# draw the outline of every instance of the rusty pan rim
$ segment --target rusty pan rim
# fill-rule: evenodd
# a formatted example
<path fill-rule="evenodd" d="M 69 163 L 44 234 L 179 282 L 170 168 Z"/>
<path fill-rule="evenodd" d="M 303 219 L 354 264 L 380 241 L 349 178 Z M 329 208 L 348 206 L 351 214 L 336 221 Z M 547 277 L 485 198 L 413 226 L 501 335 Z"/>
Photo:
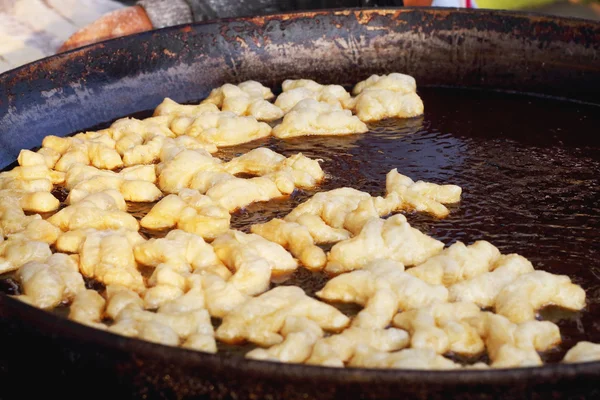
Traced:
<path fill-rule="evenodd" d="M 31 69 L 50 67 L 54 61 L 58 61 L 62 64 L 75 57 L 94 50 L 103 48 L 108 44 L 115 44 L 122 43 L 125 48 L 125 44 L 169 32 L 188 30 L 192 27 L 197 26 L 223 24 L 233 22 L 249 22 L 260 26 L 271 20 L 284 21 L 316 16 L 337 15 L 343 16 L 353 14 L 360 18 L 370 19 L 374 16 L 382 16 L 414 12 L 424 12 L 424 10 L 440 15 L 447 14 L 468 14 L 497 17 L 525 18 L 532 22 L 552 21 L 566 25 L 589 25 L 589 27 L 598 29 L 600 35 L 600 21 L 574 17 L 552 16 L 532 11 L 522 11 L 483 9 L 470 9 L 446 7 L 437 7 L 433 8 L 423 7 L 389 7 L 385 8 L 349 8 L 327 9 L 312 11 L 300 11 L 285 13 L 274 13 L 257 16 L 224 18 L 176 25 L 137 33 L 127 36 L 109 39 L 94 43 L 42 58 L 22 65 L 13 69 L 0 73 L 0 82 L 11 75 L 19 75 Z"/>
<path fill-rule="evenodd" d="M 73 338 L 98 348 L 110 348 L 128 352 L 135 356 L 157 358 L 163 361 L 184 366 L 231 371 L 264 379 L 286 379 L 290 381 L 335 382 L 377 382 L 397 385 L 403 382 L 414 382 L 415 378 L 421 384 L 438 384 L 442 381 L 464 384 L 485 384 L 510 383 L 517 379 L 532 381 L 584 375 L 591 376 L 600 376 L 600 361 L 596 362 L 569 364 L 548 364 L 541 367 L 473 370 L 453 370 L 443 371 L 396 369 L 335 368 L 244 359 L 200 352 L 176 347 L 172 347 L 121 336 L 83 325 L 34 307 L 6 295 L 0 295 L 0 317 L 17 319 L 30 327 L 51 332 L 54 337 Z M 399 13 L 424 12 L 418 7 L 399 8 L 324 10 L 305 12 L 271 14 L 259 17 L 229 18 L 174 26 L 92 44 L 38 60 L 0 74 L 0 87 L 13 77 L 18 78 L 36 71 L 52 69 L 55 63 L 64 65 L 81 55 L 105 47 L 106 43 L 119 44 L 122 48 L 141 39 L 149 39 L 153 36 L 184 29 L 189 29 L 193 26 L 217 24 L 232 22 L 250 22 L 261 26 L 273 19 L 296 19 L 308 16 L 347 15 L 354 13 L 358 18 Z M 533 12 L 502 11 L 483 9 L 436 8 L 435 13 L 456 13 L 502 17 L 524 18 L 533 22 L 550 20 L 565 25 L 585 25 L 600 32 L 600 21 L 577 18 L 553 17 Z"/>

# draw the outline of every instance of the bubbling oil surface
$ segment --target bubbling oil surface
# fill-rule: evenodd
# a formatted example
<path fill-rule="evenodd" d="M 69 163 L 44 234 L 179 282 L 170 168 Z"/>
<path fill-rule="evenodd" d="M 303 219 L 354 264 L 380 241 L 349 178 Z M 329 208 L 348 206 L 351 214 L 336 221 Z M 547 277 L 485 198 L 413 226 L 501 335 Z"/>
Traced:
<path fill-rule="evenodd" d="M 600 107 L 519 95 L 449 89 L 427 88 L 420 90 L 426 109 L 424 117 L 405 120 L 388 120 L 370 125 L 371 130 L 368 134 L 339 137 L 302 137 L 284 141 L 271 138 L 221 150 L 216 156 L 227 160 L 257 147 L 266 146 L 287 156 L 299 152 L 309 157 L 322 159 L 322 167 L 328 176 L 316 191 L 297 191 L 287 198 L 254 204 L 232 215 L 232 228 L 248 231 L 251 224 L 283 217 L 296 206 L 317 192 L 347 186 L 378 195 L 385 194 L 385 174 L 394 168 L 416 180 L 456 184 L 464 189 L 461 203 L 450 207 L 451 214 L 442 221 L 416 212 L 406 215 L 411 225 L 449 245 L 458 240 L 468 243 L 483 239 L 492 242 L 504 253 L 518 253 L 530 259 L 536 268 L 568 275 L 585 289 L 588 297 L 586 310 L 571 312 L 552 307 L 541 311 L 540 318 L 552 320 L 560 326 L 563 339 L 561 346 L 543 355 L 547 362 L 560 361 L 565 351 L 581 340 L 600 341 L 600 136 L 596 133 L 600 122 Z M 287 280 L 278 284 L 300 286 L 311 295 L 325 285 L 327 278 L 323 273 L 312 273 L 301 268 Z M 241 356 L 252 347 L 219 345 L 223 354 Z M 129 204 L 130 212 L 139 219 L 148 212 L 153 204 Z M 348 315 L 354 315 L 359 309 L 352 305 L 337 305 Z M 167 233 L 141 230 L 145 237 L 160 237 Z M 17 289 L 7 280 L 0 287 L 13 294 Z"/>

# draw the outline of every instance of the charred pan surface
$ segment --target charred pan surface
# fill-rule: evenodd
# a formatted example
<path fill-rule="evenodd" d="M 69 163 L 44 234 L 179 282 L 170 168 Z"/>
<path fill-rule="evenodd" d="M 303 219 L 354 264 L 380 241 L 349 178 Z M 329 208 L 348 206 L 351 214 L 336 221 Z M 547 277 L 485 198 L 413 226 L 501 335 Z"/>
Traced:
<path fill-rule="evenodd" d="M 344 84 L 357 81 L 371 74 L 398 70 L 415 76 L 420 85 L 440 85 L 511 90 L 566 97 L 600 104 L 600 26 L 596 23 L 498 12 L 402 9 L 303 13 L 224 21 L 169 28 L 94 45 L 34 63 L 0 76 L 0 167 L 11 164 L 20 149 L 37 146 L 46 134 L 64 135 L 143 110 L 153 109 L 166 95 L 183 102 L 201 98 L 219 84 L 254 79 L 273 86 L 290 77 L 312 78 L 324 83 Z M 62 397 L 121 398 L 299 399 L 398 398 L 416 399 L 599 398 L 600 363 L 560 365 L 518 370 L 441 372 L 409 371 L 342 370 L 261 362 L 204 354 L 116 336 L 73 323 L 0 295 L 0 330 L 4 346 L 0 360 L 0 375 L 4 382 L 16 382 L 35 373 L 40 384 L 19 386 L 25 398 L 59 389 Z M 10 343 L 28 343 L 26 350 Z"/>

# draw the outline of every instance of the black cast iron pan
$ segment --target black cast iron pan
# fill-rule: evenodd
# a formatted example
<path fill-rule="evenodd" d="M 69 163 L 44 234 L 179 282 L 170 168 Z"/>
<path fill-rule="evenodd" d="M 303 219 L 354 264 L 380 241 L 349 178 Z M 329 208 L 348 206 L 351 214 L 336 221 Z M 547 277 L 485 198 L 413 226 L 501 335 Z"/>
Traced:
<path fill-rule="evenodd" d="M 202 99 L 210 89 L 225 83 L 253 79 L 274 87 L 287 78 L 311 78 L 323 83 L 351 84 L 374 73 L 401 71 L 415 76 L 420 87 L 462 87 L 470 90 L 457 95 L 425 88 L 426 116 L 400 127 L 416 135 L 445 120 L 463 135 L 474 134 L 468 143 L 475 150 L 475 138 L 484 129 L 504 129 L 496 146 L 498 161 L 490 162 L 488 152 L 476 165 L 490 165 L 501 176 L 506 170 L 516 175 L 521 170 L 515 157 L 521 146 L 530 146 L 533 155 L 542 148 L 553 162 L 561 158 L 551 151 L 556 145 L 569 151 L 581 151 L 593 173 L 600 163 L 593 150 L 598 148 L 597 128 L 600 100 L 600 25 L 588 21 L 489 11 L 401 9 L 301 13 L 222 21 L 169 28 L 101 43 L 33 63 L 0 76 L 0 168 L 13 163 L 20 149 L 38 146 L 46 134 L 66 135 L 156 106 L 166 95 L 180 102 Z M 333 399 L 358 398 L 478 399 L 507 398 L 599 398 L 600 363 L 566 365 L 554 363 L 541 368 L 454 372 L 347 370 L 248 361 L 238 357 L 203 354 L 120 337 L 82 326 L 0 295 L 0 397 L 131 398 Z M 591 261 L 596 255 L 594 223 L 598 223 L 598 187 L 591 187 L 591 197 L 580 206 L 591 211 L 581 226 L 592 227 L 579 235 Z M 532 129 L 528 144 L 519 142 L 522 131 L 510 132 L 510 126 L 538 126 L 537 121 L 551 131 L 554 127 L 575 126 L 579 133 L 565 137 L 538 137 Z M 378 157 L 372 145 L 357 146 L 352 140 L 344 145 L 351 150 L 329 159 L 349 160 L 362 154 L 365 163 L 345 175 L 352 176 Z M 504 114 L 488 113 L 495 106 L 503 109 L 503 96 L 474 89 L 529 93 L 539 97 L 514 97 L 515 103 L 532 112 L 518 115 L 514 105 Z M 599 266 L 591 262 L 572 272 L 592 294 L 598 288 L 598 279 L 590 271 Z M 465 110 L 446 116 L 459 97 L 470 111 L 483 113 L 483 118 L 463 119 Z M 420 151 L 443 152 L 449 138 L 444 136 L 444 146 L 415 141 Z M 564 106 L 573 111 L 573 125 L 559 116 Z M 585 324 L 592 326 L 596 308 L 593 301 Z M 453 155 L 464 160 L 476 160 L 460 152 Z M 527 108 L 532 99 L 545 108 Z M 496 221 L 497 234 L 503 234 L 504 224 Z M 432 171 L 420 169 L 423 179 Z M 546 101 L 538 96 L 564 99 Z M 481 122 L 490 115 L 492 124 Z M 524 194 L 511 191 L 508 197 Z M 301 141 L 289 146 L 306 146 Z M 500 165 L 510 159 L 511 166 Z"/>

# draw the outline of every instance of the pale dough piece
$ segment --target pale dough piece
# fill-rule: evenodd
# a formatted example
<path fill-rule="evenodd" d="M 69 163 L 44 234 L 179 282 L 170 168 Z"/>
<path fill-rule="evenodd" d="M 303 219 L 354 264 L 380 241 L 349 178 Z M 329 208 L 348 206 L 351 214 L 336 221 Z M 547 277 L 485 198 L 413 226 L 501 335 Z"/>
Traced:
<path fill-rule="evenodd" d="M 249 300 L 251 297 L 243 293 L 236 287 L 235 282 L 230 282 L 222 277 L 215 274 L 202 274 L 202 286 L 206 303 L 206 307 L 212 317 L 222 318 Z"/>
<path fill-rule="evenodd" d="M 291 316 L 286 318 L 281 331 L 284 341 L 267 349 L 258 348 L 251 351 L 246 354 L 246 358 L 261 360 L 265 360 L 289 363 L 302 363 L 308 359 L 311 355 L 314 345 L 319 338 L 323 337 L 324 333 L 320 326 L 315 322 L 304 317 L 299 317 Z"/>
<path fill-rule="evenodd" d="M 20 151 L 19 155 L 17 159 L 19 165 L 23 166 L 46 165 L 47 168 L 52 169 L 61 156 L 61 154 L 52 149 L 42 147 L 36 152 L 29 150 L 24 149 Z"/>
<path fill-rule="evenodd" d="M 256 234 L 248 234 L 233 230 L 216 238 L 212 244 L 215 252 L 221 261 L 229 268 L 235 272 L 228 282 L 243 294 L 254 295 L 265 292 L 269 288 L 271 277 L 293 272 L 298 265 L 291 255 L 279 244 L 269 241 Z"/>
<path fill-rule="evenodd" d="M 512 322 L 517 323 L 534 320 L 537 310 L 547 305 L 554 305 L 573 310 L 582 310 L 586 304 L 586 293 L 579 285 L 573 284 L 568 276 L 562 275 L 556 275 L 543 271 L 534 271 L 520 276 L 502 289 L 496 298 L 495 309 L 497 313 L 506 317 Z"/>
<path fill-rule="evenodd" d="M 218 351 L 216 342 L 214 336 L 209 335 L 205 334 L 197 333 L 191 335 L 186 339 L 182 345 L 183 348 L 215 354 Z"/>
<path fill-rule="evenodd" d="M 362 346 L 367 346 L 376 351 L 390 352 L 404 348 L 409 344 L 409 336 L 406 331 L 394 328 L 384 329 L 379 329 L 355 327 L 351 327 L 338 334 L 334 335 L 318 340 L 315 344 L 310 358 L 306 361 L 307 364 L 320 365 L 332 367 L 344 367 L 344 363 L 351 359 L 355 354 L 358 348 Z"/>
<path fill-rule="evenodd" d="M 187 232 L 193 233 L 207 239 L 212 239 L 225 232 L 229 229 L 231 217 L 228 210 L 218 204 L 211 198 L 201 194 L 197 190 L 187 189 L 185 188 L 180 190 L 178 195 L 173 194 L 166 196 L 153 206 L 151 210 L 140 221 L 141 226 L 148 229 L 157 230 L 166 229 L 176 227 Z"/>
<path fill-rule="evenodd" d="M 309 189 L 313 188 L 324 179 L 324 173 L 319 164 L 319 160 L 313 160 L 299 153 L 293 155 L 287 158 L 267 148 L 261 147 L 250 151 L 224 164 L 225 171 L 231 174 L 243 173 L 261 176 L 267 175 L 272 176 L 277 185 L 279 190 L 283 193 L 290 193 L 297 187 L 305 189 Z M 284 179 L 289 181 L 282 184 L 277 180 Z"/>
<path fill-rule="evenodd" d="M 248 234 L 234 230 L 230 230 L 229 232 L 220 236 L 213 241 L 212 245 L 217 255 L 230 269 L 237 270 L 241 267 L 246 260 L 243 255 L 249 256 L 250 252 L 257 255 L 255 256 L 266 260 L 274 275 L 286 274 L 294 271 L 298 265 L 291 255 L 281 246 L 255 234 Z"/>
<path fill-rule="evenodd" d="M 9 171 L 0 172 L 0 189 L 10 189 L 28 192 L 50 192 L 55 184 L 62 184 L 65 180 L 65 173 L 49 169 L 46 164 L 36 164 L 30 165 L 18 166 Z"/>
<path fill-rule="evenodd" d="M 311 99 L 341 108 L 352 109 L 353 100 L 348 92 L 341 85 L 322 85 L 312 80 L 304 79 L 296 80 L 285 80 L 282 84 L 283 93 L 278 96 L 274 104 L 278 106 L 285 112 L 288 112 L 301 101 L 307 99 Z"/>
<path fill-rule="evenodd" d="M 269 88 L 256 81 L 248 80 L 236 85 L 226 84 L 218 88 L 213 89 L 209 95 L 201 104 L 214 104 L 220 107 L 229 95 L 228 90 L 232 90 L 234 94 L 240 91 L 252 98 L 256 98 L 268 100 L 273 99 L 275 96 Z"/>
<path fill-rule="evenodd" d="M 86 290 L 83 278 L 79 271 L 77 257 L 59 253 L 55 253 L 43 260 L 29 261 L 20 268 L 17 273 L 17 277 L 21 283 L 23 290 L 23 295 L 18 298 L 25 297 L 29 303 L 44 309 L 51 309 L 64 302 L 70 301 L 79 293 Z"/>
<path fill-rule="evenodd" d="M 77 203 L 90 194 L 96 193 L 108 190 L 116 190 L 120 192 L 126 201 L 141 202 L 150 202 L 158 200 L 162 196 L 162 192 L 155 186 L 156 176 L 155 170 L 153 165 L 140 165 L 128 167 L 123 169 L 118 173 L 111 171 L 101 170 L 94 167 L 81 164 L 75 164 L 67 171 L 65 185 L 70 191 L 67 200 L 69 204 Z"/>
<path fill-rule="evenodd" d="M 91 194 L 87 196 L 78 202 L 65 208 L 48 218 L 48 221 L 64 231 L 91 228 L 102 230 L 111 229 L 125 229 L 136 231 L 140 228 L 136 219 L 124 210 L 125 204 L 123 197 L 118 191 L 112 190 L 108 190 L 102 192 Z"/>
<path fill-rule="evenodd" d="M 377 75 L 372 75 L 367 79 L 356 84 L 351 93 L 356 96 L 367 90 L 383 89 L 404 94 L 416 92 L 417 87 L 415 79 L 411 76 L 399 73 L 389 73 L 391 74 L 381 76 Z"/>
<path fill-rule="evenodd" d="M 206 304 L 205 295 L 202 284 L 203 284 L 202 275 L 191 274 L 184 280 L 183 287 L 186 293 L 173 300 L 162 305 L 158 310 L 159 313 L 165 313 L 170 314 L 187 312 L 200 309 L 205 309 Z M 162 284 L 166 283 L 157 278 L 157 282 Z"/>
<path fill-rule="evenodd" d="M 50 192 L 43 191 L 35 192 L 28 192 L 20 190 L 8 189 L 0 189 L 0 199 L 4 200 L 8 198 L 14 199 L 19 208 L 24 211 L 36 212 L 37 213 L 49 212 L 57 210 L 60 205 L 60 201 L 53 196 Z"/>
<path fill-rule="evenodd" d="M 197 117 L 179 116 L 175 117 L 170 126 L 172 130 L 178 134 L 183 134 L 194 137 L 203 142 L 211 143 L 219 147 L 232 146 L 253 141 L 270 136 L 271 132 L 271 127 L 267 124 L 263 122 L 258 122 L 257 119 L 251 116 L 240 116 L 228 111 L 205 113 Z"/>
<path fill-rule="evenodd" d="M 175 330 L 163 323 L 153 320 L 142 320 L 124 319 L 107 328 L 109 332 L 128 337 L 134 337 L 151 342 L 169 346 L 178 346 L 180 342 L 180 338 Z"/>
<path fill-rule="evenodd" d="M 112 284 L 106 286 L 106 293 L 107 301 L 105 313 L 110 318 L 114 320 L 116 319 L 123 309 L 128 308 L 142 310 L 143 308 L 143 301 L 138 293 L 124 286 Z"/>
<path fill-rule="evenodd" d="M 304 214 L 295 218 L 295 222 L 307 228 L 315 241 L 315 243 L 321 244 L 328 243 L 333 243 L 351 238 L 350 232 L 344 229 L 333 228 L 326 224 L 319 216 L 311 214 Z"/>
<path fill-rule="evenodd" d="M 500 251 L 490 243 L 486 241 L 478 241 L 468 246 L 459 241 L 445 249 L 439 254 L 429 259 L 406 272 L 432 284 L 442 284 L 446 286 L 450 286 L 456 283 L 474 278 L 490 271 L 493 267 L 495 262 L 500 256 Z"/>
<path fill-rule="evenodd" d="M 124 165 L 128 166 L 140 164 L 151 164 L 159 160 L 162 149 L 166 146 L 181 146 L 188 149 L 203 149 L 211 153 L 217 152 L 217 148 L 212 144 L 200 141 L 187 136 L 182 136 L 175 138 L 175 133 L 170 130 L 168 126 L 171 117 L 165 116 L 159 116 L 140 120 L 129 118 L 122 119 L 117 121 L 107 130 L 116 141 L 116 149 L 122 157 Z"/>
<path fill-rule="evenodd" d="M 162 191 L 169 193 L 177 193 L 182 189 L 190 186 L 192 180 L 197 173 L 201 171 L 214 171 L 221 172 L 223 168 L 220 159 L 211 156 L 209 153 L 202 149 L 189 150 L 178 146 L 174 146 L 167 152 L 164 148 L 161 154 L 161 162 L 157 167 L 157 172 L 159 173 L 158 186 Z"/>
<path fill-rule="evenodd" d="M 282 329 L 286 318 L 291 316 L 300 317 L 305 317 L 317 323 L 322 329 L 330 331 L 339 331 L 349 325 L 349 319 L 339 311 L 331 306 L 309 297 L 299 287 L 291 286 L 279 286 L 257 297 L 252 298 L 225 316 L 216 332 L 216 336 L 219 340 L 229 343 L 238 343 L 247 340 L 256 344 L 266 347 L 281 343 L 283 339 L 279 333 Z"/>
<path fill-rule="evenodd" d="M 115 148 L 121 156 L 123 161 L 123 165 L 128 166 L 143 164 L 152 164 L 159 158 L 160 151 L 164 144 L 166 139 L 175 135 L 166 126 L 157 123 L 156 118 L 151 118 L 144 120 L 140 120 L 129 118 L 125 118 L 114 122 L 106 132 L 116 141 Z"/>
<path fill-rule="evenodd" d="M 443 243 L 424 234 L 416 229 L 411 227 L 404 215 L 398 214 L 385 220 L 380 218 L 370 218 L 358 235 L 350 239 L 335 244 L 328 255 L 328 260 L 326 271 L 336 274 L 363 268 L 371 262 L 380 259 L 388 259 L 400 262 L 406 265 L 416 265 L 439 253 L 445 247 Z"/>
<path fill-rule="evenodd" d="M 422 115 L 424 111 L 424 107 L 423 102 L 419 96 L 413 92 L 405 94 L 384 89 L 370 89 L 363 92 L 357 96 L 354 110 L 357 116 L 361 121 L 366 122 L 376 121 L 388 118 L 410 118 Z"/>
<path fill-rule="evenodd" d="M 461 369 L 460 365 L 438 354 L 434 351 L 430 349 L 406 349 L 396 352 L 390 353 L 378 351 L 367 346 L 360 346 L 356 351 L 354 356 L 348 364 L 351 367 L 372 368 L 426 370 L 444 370 Z"/>
<path fill-rule="evenodd" d="M 178 271 L 204 271 L 216 274 L 226 279 L 232 275 L 217 256 L 212 246 L 206 243 L 200 236 L 180 230 L 172 230 L 163 238 L 157 239 L 153 239 L 137 244 L 134 248 L 134 255 L 137 262 L 141 264 L 153 267 L 157 267 L 161 264 L 166 264 Z"/>
<path fill-rule="evenodd" d="M 161 264 L 156 269 L 148 281 L 148 285 L 151 286 L 144 294 L 143 298 L 144 302 L 144 308 L 149 309 L 158 309 L 158 312 L 167 314 L 180 313 L 201 309 L 204 309 L 206 304 L 204 291 L 202 287 L 202 277 L 199 275 L 191 275 L 186 271 L 182 271 L 167 264 Z"/>
<path fill-rule="evenodd" d="M 49 148 L 62 155 L 53 167 L 58 171 L 66 172 L 72 165 L 79 164 L 92 165 L 97 168 L 101 169 L 110 170 L 123 166 L 121 155 L 115 149 L 116 142 L 108 135 L 98 132 L 88 132 L 69 137 L 46 136 L 43 140 L 42 147 Z"/>
<path fill-rule="evenodd" d="M 39 214 L 35 214 L 24 220 L 25 224 L 24 229 L 17 232 L 10 233 L 6 231 L 5 232 L 7 239 L 29 241 L 45 242 L 51 245 L 54 244 L 62 233 L 61 230 L 47 221 L 42 219 Z M 0 224 L 3 222 L 0 217 Z"/>
<path fill-rule="evenodd" d="M 142 293 L 145 289 L 144 279 L 137 268 L 132 248 L 145 240 L 136 232 L 123 230 L 119 231 L 111 230 L 89 230 L 81 231 L 84 238 L 79 247 L 78 252 L 80 256 L 80 270 L 84 276 L 93 278 L 107 285 L 115 284 L 123 286 Z"/>
<path fill-rule="evenodd" d="M 161 116 L 169 117 L 169 119 L 172 119 L 176 116 L 182 116 L 197 117 L 205 113 L 218 112 L 219 108 L 215 104 L 207 103 L 203 103 L 196 105 L 183 105 L 178 103 L 167 97 L 163 101 L 154 111 L 154 117 Z"/>
<path fill-rule="evenodd" d="M 579 342 L 567 352 L 563 359 L 564 363 L 591 362 L 600 360 L 600 345 L 585 341 L 581 341 L 583 342 Z"/>
<path fill-rule="evenodd" d="M 403 264 L 390 260 L 379 260 L 366 265 L 363 269 L 339 275 L 328 281 L 324 288 L 315 294 L 320 298 L 329 301 L 337 301 L 347 303 L 355 303 L 365 307 L 353 320 L 353 326 L 380 328 L 388 326 L 395 314 L 400 310 L 407 310 L 423 308 L 434 304 L 447 302 L 448 292 L 446 288 L 441 285 L 431 285 L 404 272 Z"/>
<path fill-rule="evenodd" d="M 387 215 L 396 209 L 399 203 L 398 195 L 393 194 L 385 198 L 381 197 L 373 197 L 369 194 L 352 188 L 345 187 L 318 193 L 308 200 L 294 208 L 284 219 L 289 222 L 301 222 L 300 217 L 307 215 L 317 216 L 329 226 L 338 230 L 336 236 L 345 236 L 341 229 L 345 229 L 355 234 L 359 233 L 369 218 Z M 316 223 L 313 219 L 306 224 L 308 228 Z M 330 231 L 327 236 L 332 236 Z"/>
<path fill-rule="evenodd" d="M 12 238 L 7 240 L 0 240 L 0 273 L 6 273 L 17 269 L 28 262 L 37 262 L 41 263 L 53 255 L 47 242 L 33 241 L 26 238 L 21 239 L 17 238 Z"/>
<path fill-rule="evenodd" d="M 70 319 L 84 324 L 97 323 L 101 322 L 104 313 L 106 302 L 104 298 L 96 291 L 92 289 L 85 290 L 82 290 L 77 293 L 70 307 L 69 318 Z"/>
<path fill-rule="evenodd" d="M 137 304 L 130 304 L 121 309 L 115 319 L 116 323 L 109 328 L 111 332 L 127 336 L 134 337 L 172 346 L 177 346 L 183 341 L 183 347 L 213 353 L 217 351 L 212 324 L 208 312 L 200 306 L 191 304 L 188 299 L 183 300 L 177 299 L 162 306 L 157 313 L 142 310 Z M 187 303 L 187 307 L 182 307 L 180 303 Z"/>
<path fill-rule="evenodd" d="M 503 316 L 487 312 L 483 312 L 478 316 L 464 320 L 477 329 L 478 333 L 485 341 L 489 357 L 492 361 L 491 366 L 495 368 L 518 367 L 541 365 L 542 361 L 536 352 L 549 350 L 561 342 L 560 330 L 553 322 L 532 320 L 517 324 L 513 323 Z"/>
<path fill-rule="evenodd" d="M 315 242 L 308 228 L 297 223 L 289 222 L 279 219 L 273 219 L 267 223 L 261 224 L 256 224 L 251 226 L 251 232 L 257 234 L 290 250 L 293 255 L 300 260 L 303 266 L 311 270 L 316 271 L 320 270 L 325 266 L 327 259 L 325 252 L 320 247 L 316 246 Z"/>
<path fill-rule="evenodd" d="M 480 315 L 480 308 L 474 303 L 460 302 L 453 303 L 436 304 L 428 307 L 406 311 L 396 315 L 393 320 L 394 326 L 408 331 L 411 335 L 411 347 L 416 348 L 433 350 L 439 354 L 444 354 L 450 351 L 454 353 L 466 355 L 476 355 L 482 353 L 485 348 L 483 341 L 475 328 L 462 320 Z"/>
<path fill-rule="evenodd" d="M 239 178 L 227 173 L 208 171 L 197 173 L 189 187 L 204 193 L 222 207 L 226 209 L 230 212 L 243 208 L 255 202 L 262 202 L 277 198 L 282 197 L 283 193 L 279 190 L 276 183 L 267 177 L 258 177 L 247 179 Z"/>
<path fill-rule="evenodd" d="M 411 178 L 398 173 L 397 169 L 392 169 L 386 176 L 386 187 L 387 193 L 397 193 L 402 202 L 402 208 L 409 210 L 413 209 L 420 212 L 426 212 L 440 218 L 446 218 L 450 211 L 443 204 L 452 204 L 460 201 L 462 190 L 459 186 L 453 185 L 442 185 L 421 181 L 414 182 Z"/>
<path fill-rule="evenodd" d="M 534 271 L 533 265 L 525 258 L 516 254 L 503 255 L 498 258 L 493 266 L 493 271 L 482 274 L 461 282 L 456 283 L 449 287 L 450 301 L 461 301 L 474 302 L 479 306 L 485 308 L 493 306 L 497 296 L 504 287 L 512 282 L 520 276 Z"/>
<path fill-rule="evenodd" d="M 276 120 L 282 117 L 284 113 L 280 108 L 266 100 L 275 97 L 270 89 L 265 87 L 259 83 L 254 81 L 247 81 L 238 85 L 226 84 L 218 88 L 212 90 L 208 98 L 203 101 L 203 104 L 214 104 L 221 108 L 222 111 L 229 111 L 241 116 L 252 116 L 261 121 L 271 121 Z"/>
<path fill-rule="evenodd" d="M 301 136 L 324 135 L 346 135 L 358 133 L 364 133 L 368 131 L 368 127 L 348 110 L 343 110 L 337 107 L 311 99 L 305 99 L 296 104 L 284 117 L 282 122 L 273 129 L 273 136 L 280 138 L 288 138 Z"/>
<path fill-rule="evenodd" d="M 61 230 L 45 220 L 38 214 L 30 215 L 26 215 L 22 208 L 18 198 L 10 196 L 0 197 L 0 234 L 5 237 L 14 239 L 40 241 L 50 244 L 54 244 Z"/>
<path fill-rule="evenodd" d="M 155 312 L 140 310 L 136 308 L 126 308 L 121 311 L 116 320 L 117 325 L 130 320 L 140 323 L 153 321 L 168 327 L 174 331 L 180 339 L 184 340 L 195 334 L 202 334 L 212 336 L 214 331 L 210 320 L 210 316 L 205 309 L 197 309 L 189 311 L 174 313 Z"/>
<path fill-rule="evenodd" d="M 244 173 L 260 176 L 265 175 L 277 169 L 286 159 L 286 157 L 272 150 L 265 147 L 261 147 L 250 150 L 250 151 L 232 159 L 228 162 L 224 164 L 224 171 L 234 175 Z"/>

